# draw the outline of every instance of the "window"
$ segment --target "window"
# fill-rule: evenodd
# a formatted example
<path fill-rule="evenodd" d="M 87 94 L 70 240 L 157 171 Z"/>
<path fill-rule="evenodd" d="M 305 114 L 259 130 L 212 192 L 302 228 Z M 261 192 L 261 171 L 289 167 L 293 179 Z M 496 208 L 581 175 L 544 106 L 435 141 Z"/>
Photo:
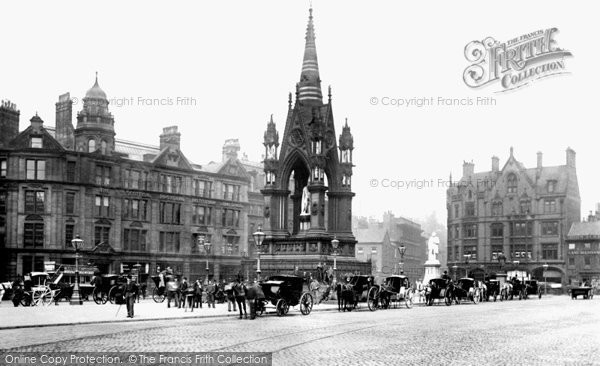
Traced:
<path fill-rule="evenodd" d="M 377 254 L 377 247 L 372 247 L 371 250 L 371 254 Z"/>
<path fill-rule="evenodd" d="M 95 215 L 98 216 L 105 217 L 109 216 L 110 197 L 97 195 L 96 197 L 95 195 Z"/>
<path fill-rule="evenodd" d="M 31 148 L 41 148 L 43 147 L 42 138 L 40 137 L 31 137 Z"/>
<path fill-rule="evenodd" d="M 180 232 L 159 232 L 159 252 L 164 252 L 175 253 L 179 252 L 180 248 Z"/>
<path fill-rule="evenodd" d="M 460 205 L 456 204 L 454 206 L 454 219 L 459 218 L 459 206 Z"/>
<path fill-rule="evenodd" d="M 472 238 L 477 236 L 476 224 L 467 224 L 465 225 L 464 226 L 464 237 L 467 238 Z"/>
<path fill-rule="evenodd" d="M 44 239 L 44 226 L 43 222 L 34 223 L 30 223 L 26 222 L 24 225 L 24 234 L 23 239 L 24 247 L 28 247 L 39 248 L 43 247 Z"/>
<path fill-rule="evenodd" d="M 575 243 L 569 243 L 568 245 L 568 249 L 571 250 L 575 250 Z"/>
<path fill-rule="evenodd" d="M 65 227 L 65 243 L 67 247 L 70 247 L 71 245 L 71 241 L 73 240 L 74 236 L 74 225 L 72 224 L 67 224 Z"/>
<path fill-rule="evenodd" d="M 7 211 L 7 192 L 5 191 L 0 191 L 0 214 L 5 214 Z"/>
<path fill-rule="evenodd" d="M 133 189 L 139 189 L 140 183 L 140 172 L 138 171 L 132 170 L 130 176 L 130 187 Z"/>
<path fill-rule="evenodd" d="M 167 193 L 181 193 L 182 183 L 182 178 L 177 176 L 161 175 L 160 182 L 160 191 Z"/>
<path fill-rule="evenodd" d="M 30 160 L 26 160 L 26 161 L 27 179 L 32 180 L 45 180 L 45 176 L 46 166 L 44 160 Z"/>
<path fill-rule="evenodd" d="M 492 251 L 492 261 L 498 261 L 498 257 L 502 254 L 503 254 L 503 249 L 502 245 L 493 245 L 491 249 Z"/>
<path fill-rule="evenodd" d="M 239 227 L 240 210 L 223 209 L 222 214 L 222 226 Z"/>
<path fill-rule="evenodd" d="M 124 251 L 139 251 L 146 252 L 146 236 L 147 232 L 146 230 L 130 229 L 124 229 L 123 240 L 123 247 Z"/>
<path fill-rule="evenodd" d="M 520 201 L 519 209 L 521 214 L 527 214 L 531 211 L 530 210 L 531 205 L 529 200 L 522 200 L 524 201 Z"/>
<path fill-rule="evenodd" d="M 542 222 L 542 235 L 550 236 L 554 236 L 558 235 L 558 222 L 554 221 L 552 222 Z"/>
<path fill-rule="evenodd" d="M 475 216 L 475 207 L 474 202 L 467 202 L 465 205 L 465 216 Z M 470 191 L 469 192 L 470 194 Z"/>
<path fill-rule="evenodd" d="M 555 213 L 556 211 L 556 200 L 552 199 L 548 199 L 544 200 L 544 212 L 547 213 Z"/>
<path fill-rule="evenodd" d="M 65 198 L 65 204 L 66 214 L 70 215 L 75 214 L 75 201 L 76 193 L 74 192 L 67 192 Z"/>
<path fill-rule="evenodd" d="M 513 223 L 512 224 L 512 231 L 511 235 L 514 236 L 531 236 L 532 234 L 532 223 L 530 222 L 515 222 Z"/>
<path fill-rule="evenodd" d="M 95 152 L 96 150 L 96 141 L 94 139 L 90 139 L 88 142 L 88 152 L 91 153 Z"/>
<path fill-rule="evenodd" d="M 101 152 L 104 156 L 107 152 L 107 142 L 104 140 L 102 140 L 101 143 Z"/>
<path fill-rule="evenodd" d="M 357 252 L 357 254 L 361 255 L 364 254 L 364 250 L 363 247 L 358 247 Z"/>
<path fill-rule="evenodd" d="M 97 185 L 108 186 L 110 185 L 110 183 L 111 167 L 108 166 L 96 165 L 95 172 L 95 182 Z"/>
<path fill-rule="evenodd" d="M 192 221 L 195 224 L 206 225 L 210 225 L 212 221 L 212 208 L 208 207 L 200 206 L 194 206 L 193 216 Z M 254 231 L 250 231 L 251 233 Z"/>
<path fill-rule="evenodd" d="M 491 227 L 491 236 L 494 237 L 503 237 L 503 229 L 504 225 L 502 224 L 492 224 Z"/>
<path fill-rule="evenodd" d="M 238 201 L 239 199 L 240 186 L 236 185 L 224 184 L 223 187 L 223 194 L 224 194 L 223 198 L 226 200 Z"/>
<path fill-rule="evenodd" d="M 94 241 L 95 245 L 97 245 L 101 243 L 105 243 L 108 244 L 109 242 L 110 227 L 106 226 L 95 226 L 94 229 Z"/>
<path fill-rule="evenodd" d="M 197 179 L 193 181 L 193 188 L 195 196 L 210 198 L 211 196 L 212 182 Z"/>
<path fill-rule="evenodd" d="M 469 259 L 472 260 L 477 260 L 477 246 L 465 246 L 464 249 L 464 253 L 465 255 L 469 255 Z"/>
<path fill-rule="evenodd" d="M 591 256 L 584 256 L 584 264 L 587 268 L 588 267 L 591 265 Z"/>
<path fill-rule="evenodd" d="M 76 164 L 77 163 L 73 161 L 69 161 L 67 162 L 66 171 L 66 178 L 67 182 L 75 182 Z"/>
<path fill-rule="evenodd" d="M 455 239 L 459 239 L 460 237 L 460 226 L 458 225 L 457 224 L 454 228 L 454 237 Z"/>
<path fill-rule="evenodd" d="M 547 183 L 547 192 L 550 193 L 554 193 L 555 191 L 556 185 L 556 181 L 552 180 L 549 180 Z"/>
<path fill-rule="evenodd" d="M 7 174 L 7 160 L 5 159 L 0 159 L 0 178 L 6 178 Z"/>
<path fill-rule="evenodd" d="M 25 213 L 30 214 L 43 214 L 45 210 L 44 206 L 45 198 L 45 191 L 25 191 Z"/>
<path fill-rule="evenodd" d="M 575 264 L 575 259 L 574 257 L 570 257 L 569 256 L 568 261 L 569 266 L 574 266 Z"/>
<path fill-rule="evenodd" d="M 502 216 L 503 212 L 503 206 L 502 202 L 494 202 L 492 205 L 492 215 L 495 216 Z"/>
<path fill-rule="evenodd" d="M 515 174 L 511 174 L 508 176 L 507 183 L 507 192 L 510 193 L 516 193 L 517 191 L 517 178 Z"/>
<path fill-rule="evenodd" d="M 545 259 L 558 259 L 558 244 L 543 244 L 542 247 L 542 258 Z"/>
<path fill-rule="evenodd" d="M 24 274 L 32 272 L 44 272 L 44 260 L 45 260 L 43 256 L 22 256 L 22 273 Z"/>
<path fill-rule="evenodd" d="M 584 243 L 583 245 L 583 249 L 586 250 L 591 250 L 591 243 Z"/>
<path fill-rule="evenodd" d="M 160 212 L 160 222 L 164 224 L 180 224 L 181 220 L 180 219 L 181 204 L 177 203 L 165 202 L 160 202 L 159 206 Z"/>
<path fill-rule="evenodd" d="M 134 219 L 138 220 L 146 221 L 149 216 L 148 213 L 148 209 L 149 205 L 147 200 L 129 199 L 124 199 L 122 211 L 123 213 L 123 218 L 128 219 Z"/>

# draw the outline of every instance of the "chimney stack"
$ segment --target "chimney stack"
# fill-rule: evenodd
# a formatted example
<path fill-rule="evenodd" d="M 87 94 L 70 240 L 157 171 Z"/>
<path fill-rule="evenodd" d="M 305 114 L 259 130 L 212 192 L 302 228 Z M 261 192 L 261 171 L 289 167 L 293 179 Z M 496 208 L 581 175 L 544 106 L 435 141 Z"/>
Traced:
<path fill-rule="evenodd" d="M 497 156 L 493 156 L 492 159 L 492 172 L 498 172 L 499 170 L 499 158 Z"/>
<path fill-rule="evenodd" d="M 162 151 L 163 149 L 168 147 L 171 150 L 180 150 L 180 145 L 181 133 L 178 132 L 178 126 L 170 126 L 163 128 L 163 132 L 160 136 L 160 150 Z"/>
<path fill-rule="evenodd" d="M 566 164 L 567 166 L 572 168 L 576 168 L 576 154 L 574 150 L 569 147 L 568 147 L 566 151 Z"/>
<path fill-rule="evenodd" d="M 72 101 L 70 97 L 70 93 L 66 93 L 59 96 L 59 101 L 55 104 L 56 108 L 56 116 L 55 120 L 56 132 L 56 139 L 66 150 L 74 150 L 74 128 L 72 122 Z"/>
<path fill-rule="evenodd" d="M 474 164 L 472 161 L 470 162 L 463 161 L 463 178 L 467 178 L 472 176 L 474 173 Z"/>
<path fill-rule="evenodd" d="M 43 120 L 39 117 L 37 113 L 35 113 L 37 114 L 30 119 L 31 126 L 34 132 L 38 133 L 41 132 L 42 124 L 43 126 Z"/>
<path fill-rule="evenodd" d="M 8 145 L 19 133 L 19 123 L 20 111 L 18 111 L 15 104 L 7 100 L 3 100 L 0 104 L 0 147 Z"/>
<path fill-rule="evenodd" d="M 543 163 L 543 153 L 541 152 L 537 152 L 537 167 L 538 169 L 542 169 Z"/>

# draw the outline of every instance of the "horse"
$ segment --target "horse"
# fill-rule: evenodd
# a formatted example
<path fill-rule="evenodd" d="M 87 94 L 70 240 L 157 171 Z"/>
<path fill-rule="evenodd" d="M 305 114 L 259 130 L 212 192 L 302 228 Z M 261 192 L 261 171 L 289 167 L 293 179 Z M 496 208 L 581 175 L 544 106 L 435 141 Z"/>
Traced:
<path fill-rule="evenodd" d="M 500 300 L 508 300 L 508 299 L 510 295 L 512 300 L 513 285 L 509 282 L 504 282 L 500 287 Z"/>
<path fill-rule="evenodd" d="M 338 301 L 338 311 L 346 311 L 346 310 L 350 311 L 355 308 L 358 301 L 358 297 L 354 295 L 353 286 L 350 284 L 338 283 L 336 286 L 336 293 Z"/>

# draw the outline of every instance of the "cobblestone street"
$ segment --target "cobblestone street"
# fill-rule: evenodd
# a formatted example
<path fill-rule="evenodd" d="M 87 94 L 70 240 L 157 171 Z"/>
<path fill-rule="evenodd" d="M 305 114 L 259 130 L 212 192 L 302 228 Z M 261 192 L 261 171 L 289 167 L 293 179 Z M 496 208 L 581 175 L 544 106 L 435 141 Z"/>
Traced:
<path fill-rule="evenodd" d="M 412 309 L 403 308 L 370 312 L 363 303 L 359 310 L 349 313 L 339 313 L 335 311 L 315 311 L 308 316 L 302 316 L 297 309 L 291 309 L 288 315 L 280 318 L 272 314 L 250 321 L 229 317 L 134 321 L 105 324 L 90 324 L 1 330 L 2 349 L 17 351 L 146 351 L 150 352 L 171 351 L 260 351 L 273 352 L 274 365 L 375 365 L 396 364 L 400 361 L 406 364 L 466 365 L 481 364 L 600 364 L 597 351 L 600 340 L 600 317 L 597 299 L 572 301 L 566 295 L 521 301 L 454 305 L 449 307 L 438 305 L 432 307 L 416 306 Z"/>

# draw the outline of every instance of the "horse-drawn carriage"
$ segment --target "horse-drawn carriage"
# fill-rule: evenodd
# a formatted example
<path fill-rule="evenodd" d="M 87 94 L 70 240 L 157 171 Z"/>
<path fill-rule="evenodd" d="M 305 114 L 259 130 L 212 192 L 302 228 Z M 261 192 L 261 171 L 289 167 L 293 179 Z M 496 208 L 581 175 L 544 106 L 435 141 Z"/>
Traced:
<path fill-rule="evenodd" d="M 164 277 L 162 278 L 160 277 L 165 275 L 158 275 L 154 276 L 150 276 L 153 281 L 155 285 L 152 295 L 153 300 L 157 303 L 161 303 L 165 301 L 166 295 L 166 285 L 167 279 Z"/>
<path fill-rule="evenodd" d="M 346 283 L 338 283 L 336 287 L 338 302 L 338 310 L 349 311 L 357 308 L 358 302 L 368 300 L 368 295 L 369 291 L 374 285 L 374 277 L 370 275 L 354 275 L 350 276 L 346 276 Z"/>
<path fill-rule="evenodd" d="M 501 287 L 500 292 L 500 301 L 507 300 L 511 300 L 515 297 L 519 297 L 519 300 L 526 298 L 527 288 L 526 290 L 526 285 L 517 279 L 514 279 L 509 282 L 505 282 Z"/>
<path fill-rule="evenodd" d="M 383 284 L 370 287 L 367 297 L 368 308 L 373 312 L 379 308 L 387 309 L 392 306 L 397 307 L 400 302 L 403 300 L 407 308 L 412 308 L 414 292 L 409 283 L 408 277 L 401 275 L 394 275 L 386 278 Z"/>
<path fill-rule="evenodd" d="M 457 281 L 456 286 L 451 286 L 449 290 L 450 294 L 448 295 L 454 300 L 456 304 L 460 304 L 461 301 L 471 301 L 476 305 L 480 300 L 480 293 L 481 289 L 477 286 L 477 282 L 472 278 L 462 278 Z"/>
<path fill-rule="evenodd" d="M 529 295 L 537 296 L 540 300 L 542 296 L 542 289 L 539 285 L 537 280 L 526 280 L 524 284 L 525 288 L 524 293 L 524 299 L 527 299 Z"/>
<path fill-rule="evenodd" d="M 73 290 L 73 285 L 71 285 L 61 282 L 62 276 L 61 272 L 56 273 L 51 277 L 47 272 L 31 272 L 24 280 L 24 290 L 19 294 L 20 298 L 20 305 L 25 306 L 47 305 L 53 302 L 56 302 L 62 298 L 70 300 Z"/>
<path fill-rule="evenodd" d="M 288 313 L 290 306 L 294 307 L 298 304 L 303 315 L 309 315 L 313 306 L 313 296 L 308 292 L 304 292 L 304 278 L 293 275 L 276 275 L 270 277 L 265 281 L 260 283 L 259 286 L 265 297 L 260 296 L 257 300 L 258 305 L 256 310 L 257 314 L 261 315 L 265 312 L 267 304 L 272 304 L 275 308 L 278 316 L 282 316 Z"/>
<path fill-rule="evenodd" d="M 585 299 L 592 299 L 593 297 L 593 288 L 589 286 L 584 286 L 580 287 L 575 287 L 570 289 L 570 291 L 571 299 L 575 300 L 578 296 L 582 296 L 584 300 Z"/>
<path fill-rule="evenodd" d="M 486 301 L 490 301 L 490 298 L 493 298 L 493 301 L 496 301 L 500 293 L 500 281 L 496 279 L 490 279 L 484 282 L 485 288 L 485 290 L 481 292 L 482 298 Z"/>
<path fill-rule="evenodd" d="M 434 278 L 429 280 L 429 282 L 425 288 L 425 302 L 427 306 L 432 306 L 436 299 L 443 299 L 445 304 L 448 306 L 450 306 L 452 302 L 450 287 L 451 289 L 451 283 L 449 280 L 442 278 Z"/>

